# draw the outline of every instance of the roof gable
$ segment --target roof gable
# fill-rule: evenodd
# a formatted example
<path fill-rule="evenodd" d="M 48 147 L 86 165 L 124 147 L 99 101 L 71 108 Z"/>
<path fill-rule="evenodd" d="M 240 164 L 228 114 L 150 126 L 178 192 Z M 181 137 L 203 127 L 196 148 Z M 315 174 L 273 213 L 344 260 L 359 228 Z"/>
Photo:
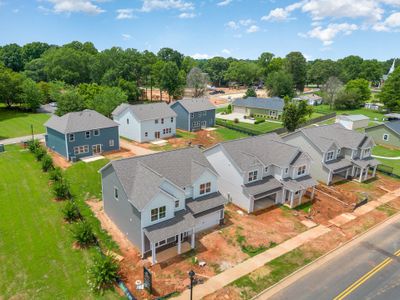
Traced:
<path fill-rule="evenodd" d="M 203 98 L 194 98 L 192 99 L 185 99 L 179 100 L 172 104 L 171 105 L 171 106 L 175 106 L 177 104 L 181 105 L 184 109 L 190 113 L 202 111 L 211 110 L 215 110 L 216 108 L 215 106 L 210 103 L 207 99 Z"/>
<path fill-rule="evenodd" d="M 157 102 L 159 103 L 142 104 L 138 104 L 134 105 L 126 104 L 124 103 L 120 105 L 113 111 L 112 116 L 119 116 L 123 112 L 128 109 L 134 116 L 138 121 L 152 120 L 161 118 L 176 117 L 176 113 L 164 102 Z"/>
<path fill-rule="evenodd" d="M 276 110 L 282 111 L 284 106 L 284 101 L 283 99 L 278 97 L 268 98 L 263 98 L 249 97 L 247 98 L 240 98 L 233 101 L 233 106 L 241 106 L 251 108 L 265 109 Z"/>

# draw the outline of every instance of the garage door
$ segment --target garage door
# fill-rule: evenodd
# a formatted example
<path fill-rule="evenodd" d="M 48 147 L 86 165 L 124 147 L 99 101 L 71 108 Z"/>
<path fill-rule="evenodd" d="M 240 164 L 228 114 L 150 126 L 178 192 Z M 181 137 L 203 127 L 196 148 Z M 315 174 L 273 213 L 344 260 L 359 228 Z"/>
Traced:
<path fill-rule="evenodd" d="M 220 218 L 220 216 L 221 210 L 214 212 L 198 218 L 196 218 L 196 232 L 199 232 L 210 228 L 219 224 Z"/>
<path fill-rule="evenodd" d="M 238 113 L 245 114 L 246 112 L 246 108 L 244 107 L 234 106 L 234 113 Z"/>

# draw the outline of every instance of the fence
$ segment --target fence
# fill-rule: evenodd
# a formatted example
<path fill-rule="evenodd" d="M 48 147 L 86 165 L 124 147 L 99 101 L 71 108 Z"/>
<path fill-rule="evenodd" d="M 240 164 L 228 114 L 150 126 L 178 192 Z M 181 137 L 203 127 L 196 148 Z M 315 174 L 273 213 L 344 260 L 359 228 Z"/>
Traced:
<path fill-rule="evenodd" d="M 278 128 L 274 130 L 266 132 L 265 132 L 261 130 L 246 128 L 243 127 L 234 123 L 228 123 L 226 120 L 216 119 L 216 125 L 222 126 L 233 130 L 253 136 L 268 133 L 276 133 L 280 135 L 288 132 L 289 131 L 285 128 Z M 322 116 L 311 119 L 300 125 L 299 128 L 305 127 L 309 125 L 327 120 L 336 117 L 336 112 L 328 114 Z"/>
<path fill-rule="evenodd" d="M 385 174 L 395 178 L 399 178 L 400 180 L 400 175 L 393 173 L 394 168 L 390 166 L 382 164 L 379 164 L 377 167 L 377 171 L 378 171 Z"/>

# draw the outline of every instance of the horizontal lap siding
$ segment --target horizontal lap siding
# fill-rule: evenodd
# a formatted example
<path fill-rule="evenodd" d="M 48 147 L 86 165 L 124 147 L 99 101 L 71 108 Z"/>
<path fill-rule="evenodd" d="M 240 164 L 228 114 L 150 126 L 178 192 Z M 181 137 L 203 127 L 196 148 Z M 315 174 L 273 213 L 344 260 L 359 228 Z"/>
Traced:
<path fill-rule="evenodd" d="M 47 128 L 46 146 L 52 150 L 56 152 L 65 157 L 67 156 L 66 150 L 65 135 L 57 131 L 50 128 Z"/>

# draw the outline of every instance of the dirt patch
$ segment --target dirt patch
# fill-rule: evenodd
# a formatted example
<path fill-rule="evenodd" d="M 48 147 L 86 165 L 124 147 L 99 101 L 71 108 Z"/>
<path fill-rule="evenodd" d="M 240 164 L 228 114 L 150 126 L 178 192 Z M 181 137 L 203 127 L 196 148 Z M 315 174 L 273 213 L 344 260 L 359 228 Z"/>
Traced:
<path fill-rule="evenodd" d="M 112 151 L 103 153 L 103 156 L 110 160 L 115 160 L 117 159 L 130 157 L 135 156 L 135 152 L 134 154 L 131 150 L 121 147 L 120 150 Z"/>
<path fill-rule="evenodd" d="M 52 149 L 47 148 L 48 154 L 52 157 L 54 165 L 63 169 L 67 169 L 68 168 L 72 165 L 71 162 L 68 161 L 62 156 L 56 152 L 51 150 Z"/>

